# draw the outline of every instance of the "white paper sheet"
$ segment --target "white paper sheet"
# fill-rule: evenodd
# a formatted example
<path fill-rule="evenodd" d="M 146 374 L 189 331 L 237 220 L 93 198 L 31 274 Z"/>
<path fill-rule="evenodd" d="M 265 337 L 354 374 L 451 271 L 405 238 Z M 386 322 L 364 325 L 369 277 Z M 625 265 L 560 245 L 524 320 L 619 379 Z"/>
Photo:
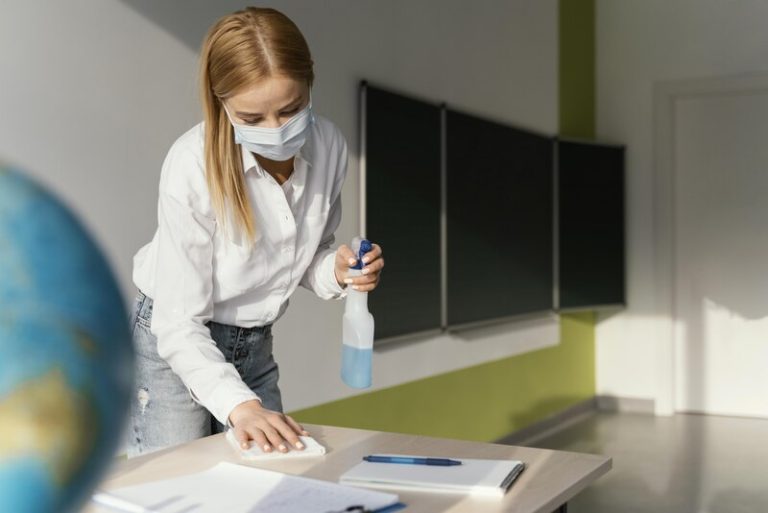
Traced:
<path fill-rule="evenodd" d="M 299 437 L 301 441 L 305 446 L 305 449 L 301 450 L 290 449 L 288 452 L 284 453 L 276 450 L 266 453 L 256 444 L 252 442 L 250 448 L 245 450 L 241 448 L 234 435 L 233 430 L 229 429 L 225 436 L 229 443 L 233 448 L 244 460 L 255 461 L 260 461 L 284 459 L 312 457 L 322 456 L 326 453 L 326 449 L 312 437 L 304 436 Z"/>
<path fill-rule="evenodd" d="M 142 513 L 315 513 L 325 513 L 331 511 L 342 511 L 351 505 L 363 505 L 367 509 L 379 509 L 398 502 L 398 495 L 344 486 L 329 482 L 287 475 L 276 472 L 223 462 L 206 471 L 182 477 L 132 486 L 94 495 L 94 502 L 119 511 Z"/>

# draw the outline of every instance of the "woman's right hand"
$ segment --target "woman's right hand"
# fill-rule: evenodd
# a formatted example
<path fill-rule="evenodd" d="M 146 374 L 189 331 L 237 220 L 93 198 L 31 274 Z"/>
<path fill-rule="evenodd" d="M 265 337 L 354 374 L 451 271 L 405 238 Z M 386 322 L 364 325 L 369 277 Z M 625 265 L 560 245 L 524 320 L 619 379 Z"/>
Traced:
<path fill-rule="evenodd" d="M 264 408 L 259 400 L 250 400 L 240 404 L 233 409 L 229 417 L 230 422 L 234 428 L 234 434 L 243 449 L 249 449 L 249 440 L 252 440 L 262 448 L 264 452 L 270 452 L 275 448 L 282 452 L 288 452 L 287 444 L 299 450 L 303 450 L 304 446 L 299 439 L 299 435 L 308 436 L 308 432 L 291 417 L 275 411 Z"/>

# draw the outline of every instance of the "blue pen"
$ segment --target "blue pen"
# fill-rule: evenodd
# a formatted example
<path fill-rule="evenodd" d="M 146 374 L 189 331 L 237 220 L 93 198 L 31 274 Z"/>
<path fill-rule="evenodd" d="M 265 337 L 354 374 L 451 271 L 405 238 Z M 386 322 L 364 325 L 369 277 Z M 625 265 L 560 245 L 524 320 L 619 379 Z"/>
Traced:
<path fill-rule="evenodd" d="M 461 461 L 442 458 L 403 457 L 397 456 L 390 456 L 371 455 L 363 457 L 366 462 L 383 463 L 410 464 L 421 465 L 447 466 L 462 465 Z"/>

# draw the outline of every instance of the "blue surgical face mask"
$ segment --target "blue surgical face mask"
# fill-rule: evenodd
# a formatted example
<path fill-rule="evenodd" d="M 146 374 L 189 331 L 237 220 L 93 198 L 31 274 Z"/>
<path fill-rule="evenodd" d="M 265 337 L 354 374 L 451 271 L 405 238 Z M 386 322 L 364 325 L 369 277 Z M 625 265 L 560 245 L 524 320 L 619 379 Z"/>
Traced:
<path fill-rule="evenodd" d="M 271 160 L 280 161 L 285 161 L 296 155 L 305 142 L 314 119 L 310 98 L 309 104 L 280 127 L 274 128 L 259 127 L 240 124 L 234 122 L 226 106 L 224 108 L 234 128 L 235 142 L 248 150 Z"/>

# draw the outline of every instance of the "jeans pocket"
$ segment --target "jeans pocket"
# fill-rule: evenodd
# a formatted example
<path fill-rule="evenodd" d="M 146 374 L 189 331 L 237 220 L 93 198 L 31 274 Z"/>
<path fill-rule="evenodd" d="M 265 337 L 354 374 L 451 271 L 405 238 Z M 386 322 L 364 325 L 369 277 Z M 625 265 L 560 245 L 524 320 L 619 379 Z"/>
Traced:
<path fill-rule="evenodd" d="M 153 307 L 153 300 L 147 296 L 140 293 L 137 299 L 135 311 L 136 322 L 144 327 L 148 329 L 151 327 L 151 323 Z"/>

